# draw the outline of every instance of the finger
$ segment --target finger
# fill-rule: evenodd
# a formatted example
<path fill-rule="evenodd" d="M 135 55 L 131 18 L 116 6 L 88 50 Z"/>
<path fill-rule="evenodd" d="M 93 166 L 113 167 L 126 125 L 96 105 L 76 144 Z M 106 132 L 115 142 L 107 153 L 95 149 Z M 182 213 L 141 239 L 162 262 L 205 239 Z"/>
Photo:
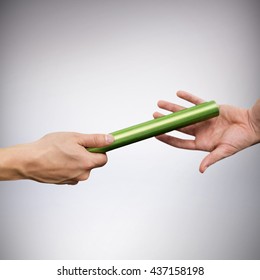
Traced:
<path fill-rule="evenodd" d="M 160 100 L 157 104 L 159 108 L 173 112 L 176 112 L 185 109 L 185 107 L 179 105 L 174 103 L 169 102 L 164 100 Z M 178 91 L 177 94 L 178 97 L 192 103 L 196 105 L 205 102 L 204 100 L 196 96 L 184 91 Z"/>
<path fill-rule="evenodd" d="M 94 159 L 94 168 L 101 167 L 103 167 L 108 161 L 107 155 L 106 154 L 96 153 L 94 155 L 93 153 Z"/>
<path fill-rule="evenodd" d="M 79 140 L 79 144 L 85 147 L 103 147 L 113 143 L 114 139 L 112 135 L 108 134 L 80 134 Z"/>
<path fill-rule="evenodd" d="M 199 169 L 201 173 L 204 173 L 207 168 L 217 162 L 235 153 L 234 148 L 226 146 L 222 145 L 224 146 L 220 146 L 207 155 L 202 161 L 200 165 Z"/>
<path fill-rule="evenodd" d="M 90 171 L 88 169 L 87 172 L 85 172 L 79 176 L 77 178 L 78 181 L 84 181 L 88 179 L 90 175 Z"/>
<path fill-rule="evenodd" d="M 55 184 L 60 185 L 66 185 L 64 184 L 70 185 L 74 185 L 78 184 L 78 181 L 74 179 L 70 180 L 66 180 Z"/>
<path fill-rule="evenodd" d="M 76 181 L 70 181 L 65 184 L 69 185 L 76 185 L 80 182 Z"/>
<path fill-rule="evenodd" d="M 106 154 L 100 153 L 93 153 L 87 152 L 89 153 L 86 157 L 86 164 L 85 169 L 88 173 L 91 169 L 101 167 L 105 165 L 106 164 L 108 160 Z"/>
<path fill-rule="evenodd" d="M 205 102 L 204 100 L 199 97 L 196 96 L 189 93 L 185 91 L 179 91 L 176 93 L 178 97 L 194 104 L 197 105 L 202 103 Z"/>
<path fill-rule="evenodd" d="M 173 103 L 163 100 L 159 100 L 157 104 L 159 108 L 173 112 L 176 112 L 184 109 L 186 108 L 177 104 Z"/>
<path fill-rule="evenodd" d="M 184 149 L 192 150 L 196 150 L 195 140 L 189 140 L 183 139 L 168 135 L 164 134 L 164 135 L 157 136 L 156 138 L 162 142 L 163 142 L 174 147 Z"/>
<path fill-rule="evenodd" d="M 158 112 L 154 112 L 153 115 L 153 116 L 155 119 L 161 117 L 165 115 L 163 114 Z"/>

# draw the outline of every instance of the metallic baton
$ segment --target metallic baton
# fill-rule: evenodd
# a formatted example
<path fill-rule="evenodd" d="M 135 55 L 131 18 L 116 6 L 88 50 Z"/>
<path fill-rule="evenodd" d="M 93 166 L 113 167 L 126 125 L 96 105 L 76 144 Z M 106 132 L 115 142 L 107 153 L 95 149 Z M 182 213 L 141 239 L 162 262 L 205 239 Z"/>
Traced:
<path fill-rule="evenodd" d="M 172 131 L 178 129 L 215 117 L 219 115 L 219 107 L 214 100 L 213 101 L 205 102 L 195 106 L 176 112 L 139 124 L 123 129 L 110 133 L 114 138 L 114 142 L 108 146 L 99 148 L 87 148 L 88 151 L 98 153 L 104 153 L 111 150 L 118 148 L 152 137 Z"/>

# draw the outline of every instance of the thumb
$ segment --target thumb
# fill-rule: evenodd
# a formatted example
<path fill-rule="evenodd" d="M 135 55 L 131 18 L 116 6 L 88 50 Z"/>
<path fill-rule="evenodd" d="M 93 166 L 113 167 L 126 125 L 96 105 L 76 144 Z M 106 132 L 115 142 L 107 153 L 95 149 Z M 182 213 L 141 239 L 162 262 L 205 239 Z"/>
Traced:
<path fill-rule="evenodd" d="M 81 134 L 80 138 L 79 139 L 79 144 L 85 147 L 93 148 L 96 147 L 101 147 L 106 146 L 114 142 L 114 139 L 112 135 L 108 134 Z"/>
<path fill-rule="evenodd" d="M 227 148 L 219 146 L 221 147 L 218 147 L 207 155 L 202 161 L 200 165 L 199 170 L 202 173 L 204 173 L 208 167 L 221 160 L 222 159 L 227 157 L 231 155 L 232 153 L 226 149 Z"/>

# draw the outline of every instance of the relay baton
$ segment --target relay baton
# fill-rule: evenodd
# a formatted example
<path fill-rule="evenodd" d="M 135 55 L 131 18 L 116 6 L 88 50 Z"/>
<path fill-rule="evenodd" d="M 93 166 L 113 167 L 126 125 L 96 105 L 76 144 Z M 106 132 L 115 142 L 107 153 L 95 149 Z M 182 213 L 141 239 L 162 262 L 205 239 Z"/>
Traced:
<path fill-rule="evenodd" d="M 122 147 L 136 142 L 150 138 L 156 136 L 178 129 L 200 122 L 210 119 L 219 115 L 219 107 L 214 100 L 213 101 L 205 102 L 195 106 L 185 109 L 142 123 L 123 129 L 110 133 L 114 138 L 114 142 L 108 146 L 97 148 L 87 148 L 88 151 L 98 153 L 105 153 L 108 151 Z"/>

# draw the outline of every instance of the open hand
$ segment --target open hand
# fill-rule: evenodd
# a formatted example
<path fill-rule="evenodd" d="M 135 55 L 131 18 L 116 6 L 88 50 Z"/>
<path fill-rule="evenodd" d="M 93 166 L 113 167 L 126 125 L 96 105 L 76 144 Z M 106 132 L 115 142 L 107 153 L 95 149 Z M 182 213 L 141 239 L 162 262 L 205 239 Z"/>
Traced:
<path fill-rule="evenodd" d="M 232 155 L 245 148 L 259 142 L 259 131 L 257 131 L 255 122 L 253 116 L 256 110 L 250 109 L 250 110 L 238 108 L 227 105 L 220 105 L 220 114 L 218 117 L 180 129 L 179 131 L 186 134 L 194 136 L 193 140 L 182 139 L 164 134 L 156 137 L 157 139 L 174 147 L 193 150 L 198 150 L 210 152 L 201 162 L 199 169 L 202 173 L 211 165 L 222 159 Z M 196 105 L 205 101 L 202 99 L 184 91 L 178 91 L 177 96 Z M 182 106 L 165 101 L 158 101 L 158 107 L 172 112 L 175 112 L 184 109 Z M 162 116 L 162 113 L 155 112 L 154 115 L 155 118 Z M 260 104 L 259 99 L 256 105 L 259 107 Z"/>

